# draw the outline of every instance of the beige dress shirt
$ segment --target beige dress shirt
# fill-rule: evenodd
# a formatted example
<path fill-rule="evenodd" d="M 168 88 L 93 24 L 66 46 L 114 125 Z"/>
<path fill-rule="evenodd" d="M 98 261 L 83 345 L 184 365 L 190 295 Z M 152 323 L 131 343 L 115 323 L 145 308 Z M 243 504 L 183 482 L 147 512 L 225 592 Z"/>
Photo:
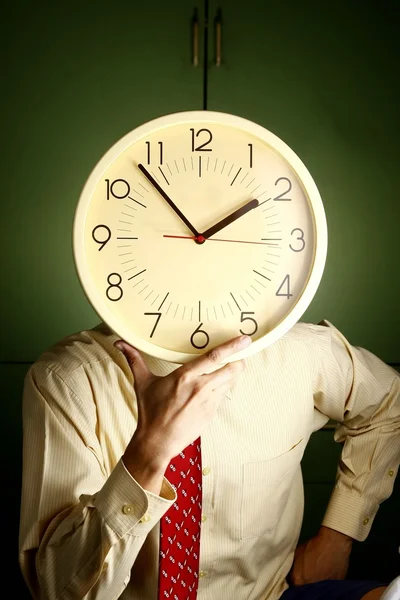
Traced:
<path fill-rule="evenodd" d="M 344 443 L 336 483 L 322 524 L 362 541 L 367 537 L 380 504 L 391 495 L 400 459 L 400 374 L 366 350 L 352 346 L 329 321 L 316 325 L 299 323 L 272 346 L 246 359 L 246 367 L 202 435 L 203 503 L 198 600 L 277 600 L 288 586 L 286 577 L 291 567 L 302 524 L 304 497 L 300 462 L 310 435 L 332 419 L 338 422 L 334 439 Z M 157 600 L 159 521 L 175 500 L 175 491 L 165 478 L 159 497 L 141 488 L 124 467 L 121 457 L 137 425 L 137 410 L 132 375 L 124 355 L 112 345 L 118 338 L 105 324 L 70 335 L 42 353 L 26 374 L 23 397 L 23 481 L 20 528 L 20 566 L 35 600 Z M 172 372 L 178 365 L 145 356 L 146 363 L 158 376 Z"/>

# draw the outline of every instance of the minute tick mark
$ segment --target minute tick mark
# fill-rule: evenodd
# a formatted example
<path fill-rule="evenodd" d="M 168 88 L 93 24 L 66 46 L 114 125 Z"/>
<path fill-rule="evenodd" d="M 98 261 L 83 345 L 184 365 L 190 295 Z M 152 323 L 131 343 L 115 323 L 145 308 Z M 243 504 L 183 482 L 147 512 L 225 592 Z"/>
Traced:
<path fill-rule="evenodd" d="M 247 184 L 246 189 L 255 181 L 255 178 L 254 178 Z"/>
<path fill-rule="evenodd" d="M 131 286 L 134 288 L 138 285 L 144 281 L 144 279 L 139 280 L 134 286 Z"/>
<path fill-rule="evenodd" d="M 254 287 L 255 286 L 251 284 L 251 286 L 260 296 L 261 294 L 261 292 Z M 261 283 L 259 282 L 256 280 L 257 283 Z M 264 285 L 263 287 L 265 287 Z"/>
<path fill-rule="evenodd" d="M 157 300 L 159 297 L 159 293 L 153 301 L 152 300 L 151 306 L 153 306 L 153 305 Z"/>
<path fill-rule="evenodd" d="M 254 301 L 254 297 L 252 296 L 248 290 L 246 290 L 246 292 L 253 301 Z"/>
<path fill-rule="evenodd" d="M 145 197 L 140 193 L 134 189 L 132 187 L 132 191 L 143 198 Z"/>
<path fill-rule="evenodd" d="M 148 193 L 149 193 L 149 189 L 148 191 L 147 188 L 144 187 L 142 183 L 139 182 L 139 185 Z"/>

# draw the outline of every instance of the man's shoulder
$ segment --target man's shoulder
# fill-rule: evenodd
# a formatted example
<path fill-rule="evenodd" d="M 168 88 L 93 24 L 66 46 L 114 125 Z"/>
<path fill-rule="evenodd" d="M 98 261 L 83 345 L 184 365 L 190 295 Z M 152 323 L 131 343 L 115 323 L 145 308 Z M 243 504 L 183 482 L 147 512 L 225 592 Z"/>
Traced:
<path fill-rule="evenodd" d="M 50 370 L 64 379 L 74 376 L 85 367 L 94 369 L 99 368 L 104 368 L 104 362 L 111 361 L 121 363 L 121 352 L 114 347 L 114 342 L 120 338 L 105 322 L 101 322 L 94 327 L 80 330 L 65 336 L 44 350 L 38 357 L 31 367 L 32 370 L 42 372 Z M 325 320 L 318 323 L 304 322 L 298 322 L 287 332 L 272 345 L 281 352 L 290 351 L 290 347 L 299 345 L 309 348 L 312 352 L 317 351 L 319 346 L 326 344 L 334 327 L 330 322 Z M 178 366 L 144 355 L 145 360 L 149 367 L 157 374 L 164 375 Z"/>
<path fill-rule="evenodd" d="M 337 330 L 332 323 L 327 320 L 322 320 L 321 322 L 315 323 L 299 321 L 277 341 L 283 344 L 294 344 L 298 342 L 301 343 L 313 346 L 319 346 L 326 343 L 326 341 L 330 339 L 333 331 L 337 332 Z"/>
<path fill-rule="evenodd" d="M 43 350 L 30 368 L 36 371 L 50 370 L 63 378 L 70 376 L 83 366 L 88 365 L 94 365 L 108 359 L 113 361 L 117 357 L 119 352 L 113 345 L 118 337 L 103 321 L 97 325 L 91 328 L 79 330 L 65 336 Z"/>
<path fill-rule="evenodd" d="M 287 365 L 296 362 L 299 366 L 303 365 L 306 369 L 331 346 L 333 336 L 341 335 L 334 325 L 325 319 L 317 323 L 303 321 L 299 321 L 277 340 L 257 353 L 252 359 L 255 364 L 261 360 L 263 364 L 270 363 Z"/>

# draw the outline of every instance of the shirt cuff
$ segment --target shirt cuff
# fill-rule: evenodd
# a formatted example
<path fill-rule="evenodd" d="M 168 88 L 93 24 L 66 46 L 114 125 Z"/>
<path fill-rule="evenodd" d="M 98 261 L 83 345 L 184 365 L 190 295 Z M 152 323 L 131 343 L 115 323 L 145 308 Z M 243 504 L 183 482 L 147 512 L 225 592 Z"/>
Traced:
<path fill-rule="evenodd" d="M 353 494 L 334 488 L 323 519 L 322 525 L 343 533 L 358 541 L 364 541 L 368 535 L 375 517 L 379 509 L 379 505 L 371 505 L 371 502 Z"/>
<path fill-rule="evenodd" d="M 168 481 L 164 478 L 159 496 L 142 488 L 138 482 L 133 478 L 126 468 L 121 457 L 102 488 L 93 498 L 93 504 L 97 509 L 106 523 L 120 538 L 128 533 L 139 536 L 146 536 L 176 500 L 176 492 Z M 134 527 L 136 531 L 131 531 Z"/>

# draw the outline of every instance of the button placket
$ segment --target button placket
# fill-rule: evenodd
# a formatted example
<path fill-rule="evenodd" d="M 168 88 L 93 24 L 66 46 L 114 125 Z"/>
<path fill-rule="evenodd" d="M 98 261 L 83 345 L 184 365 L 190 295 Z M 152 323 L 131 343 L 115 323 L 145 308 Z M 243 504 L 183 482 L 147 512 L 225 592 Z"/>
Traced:
<path fill-rule="evenodd" d="M 215 544 L 212 539 L 213 528 L 212 519 L 214 508 L 215 497 L 216 455 L 213 438 L 208 430 L 202 436 L 202 479 L 203 497 L 201 521 L 201 551 L 199 569 L 199 588 L 206 584 L 206 580 L 212 577 L 212 568 L 215 558 Z"/>
<path fill-rule="evenodd" d="M 203 570 L 200 570 L 199 573 L 199 578 L 202 578 L 207 577 L 208 574 L 207 571 Z"/>

